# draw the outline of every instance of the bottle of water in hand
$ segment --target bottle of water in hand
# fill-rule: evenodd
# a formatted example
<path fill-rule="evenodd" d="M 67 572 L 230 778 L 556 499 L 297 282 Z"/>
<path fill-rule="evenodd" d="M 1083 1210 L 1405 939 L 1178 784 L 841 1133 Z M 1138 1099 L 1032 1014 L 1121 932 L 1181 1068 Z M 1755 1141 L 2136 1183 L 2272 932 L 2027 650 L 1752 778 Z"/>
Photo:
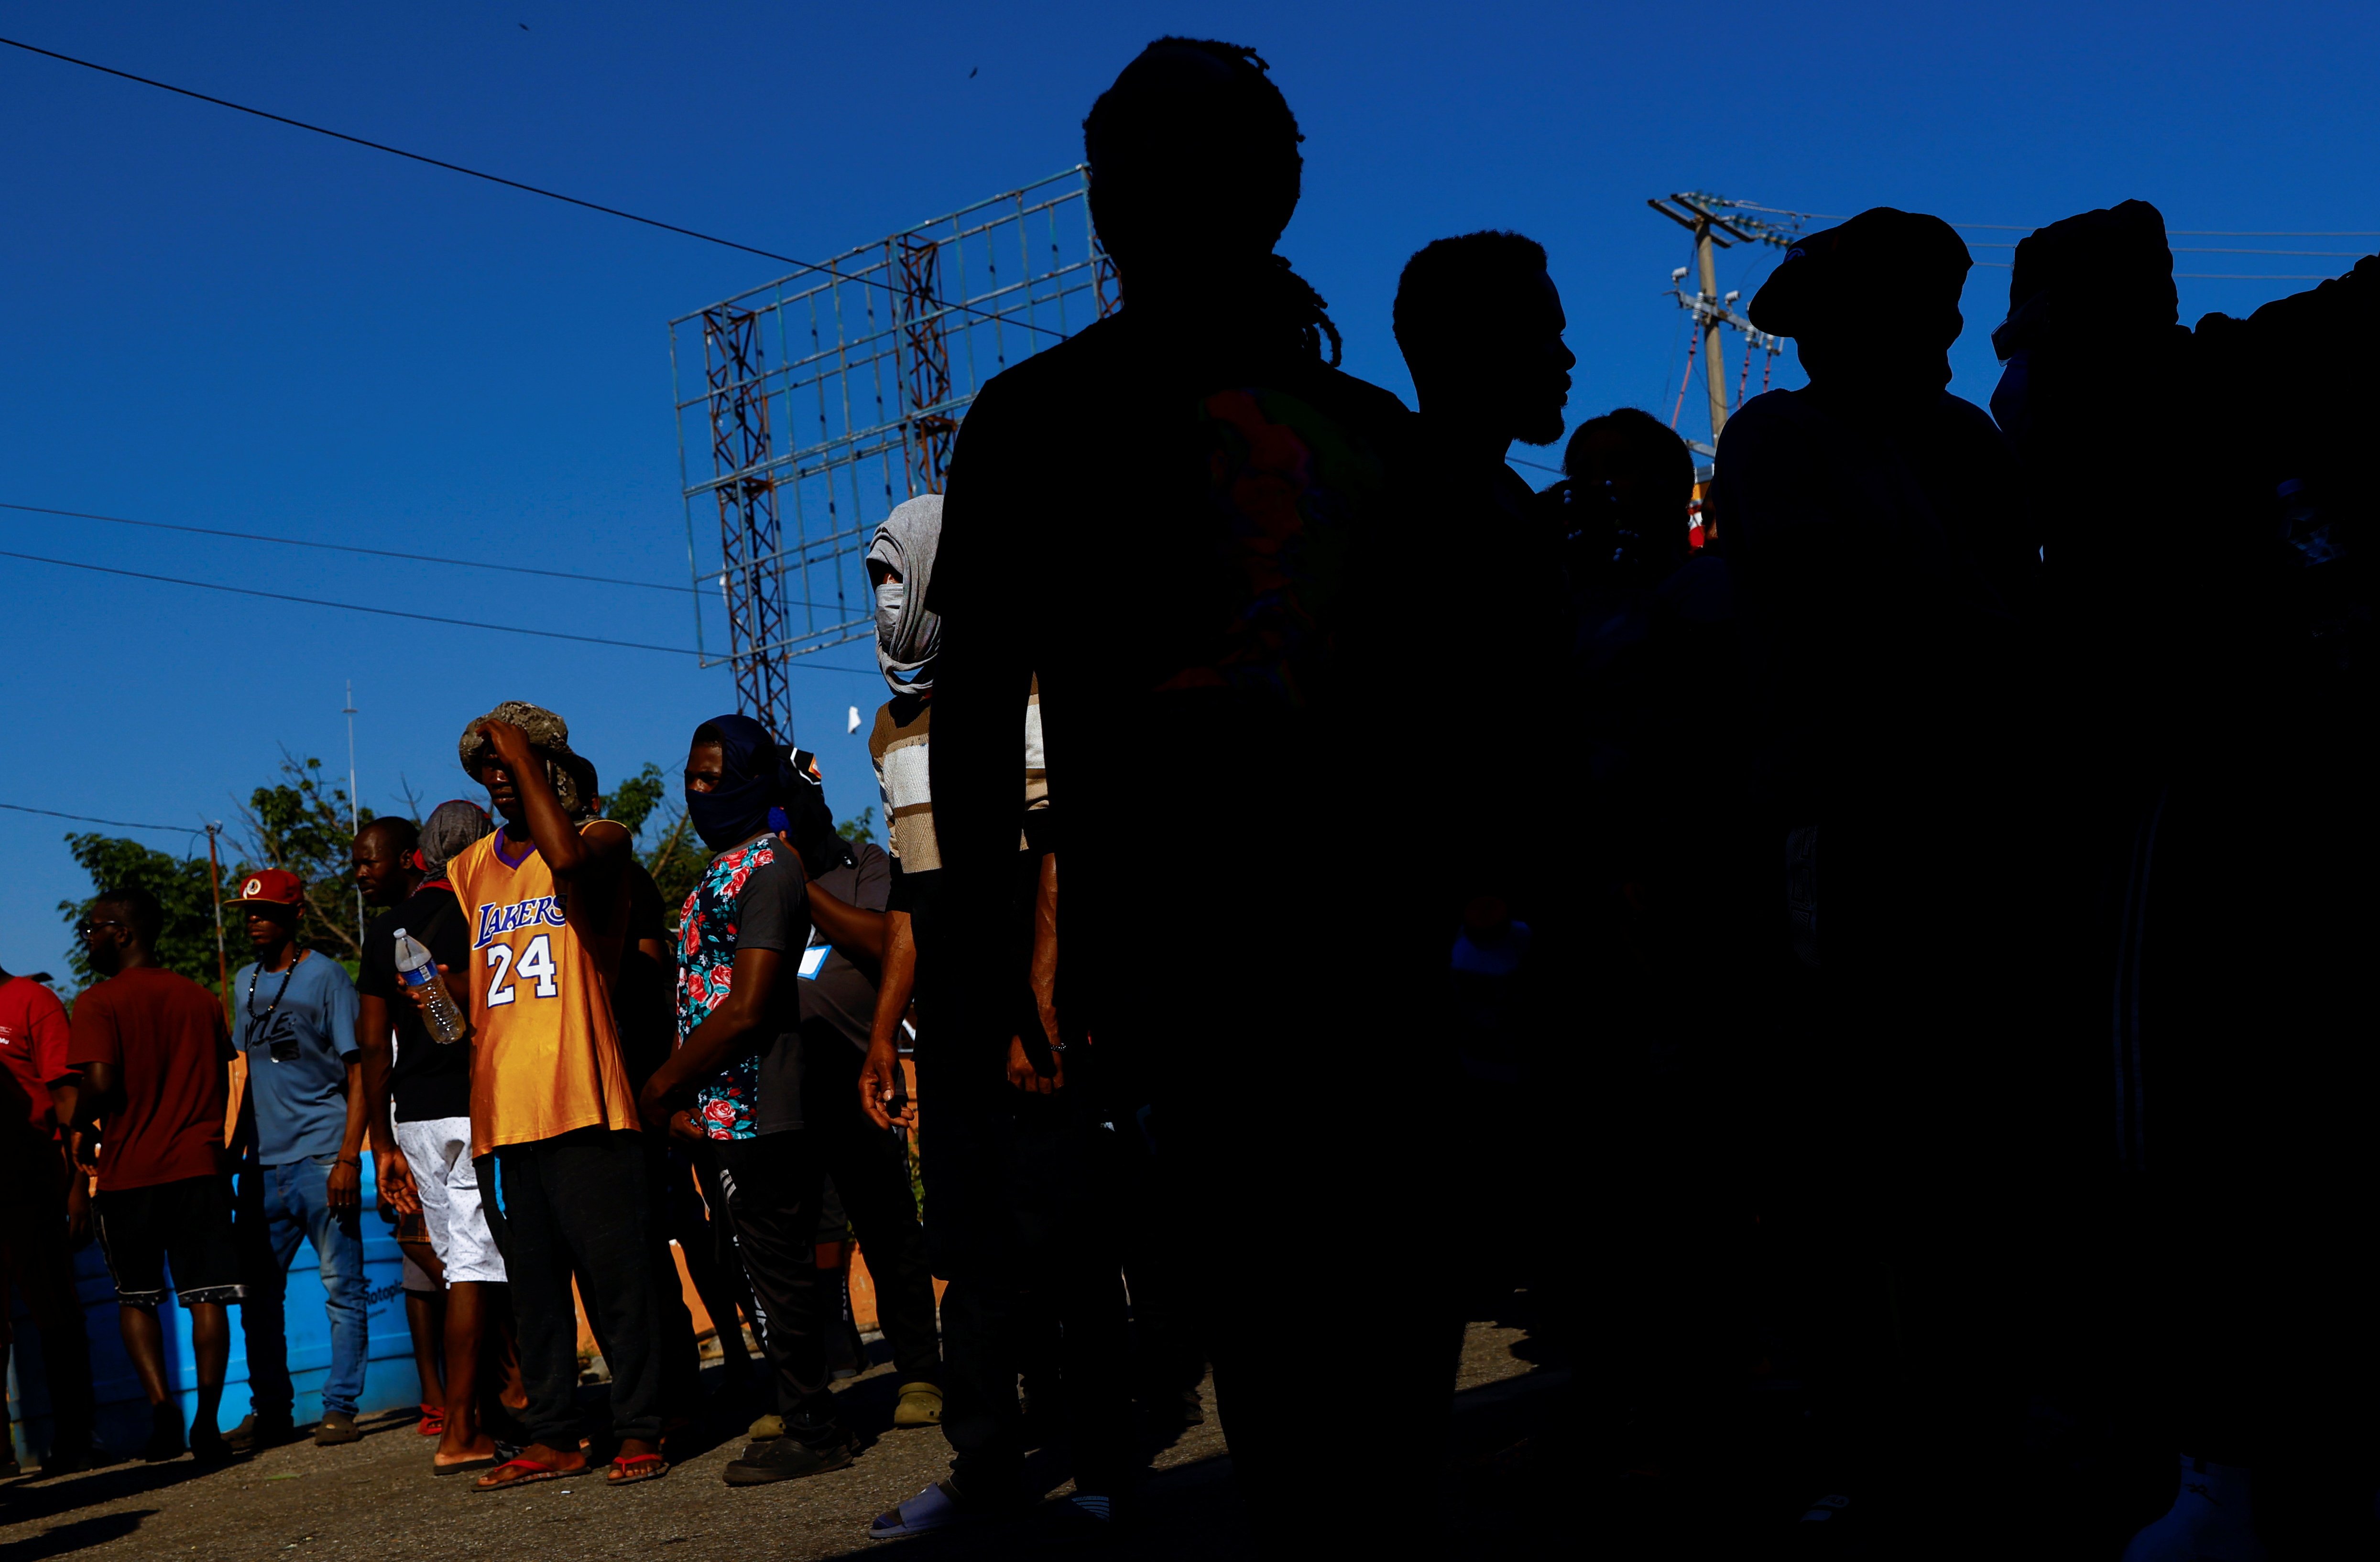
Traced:
<path fill-rule="evenodd" d="M 439 978 L 437 967 L 429 951 L 403 928 L 395 930 L 395 963 L 399 979 L 407 989 L 427 991 L 426 1018 L 435 1040 L 448 1045 L 460 1040 L 466 1031 L 466 1023 Z"/>

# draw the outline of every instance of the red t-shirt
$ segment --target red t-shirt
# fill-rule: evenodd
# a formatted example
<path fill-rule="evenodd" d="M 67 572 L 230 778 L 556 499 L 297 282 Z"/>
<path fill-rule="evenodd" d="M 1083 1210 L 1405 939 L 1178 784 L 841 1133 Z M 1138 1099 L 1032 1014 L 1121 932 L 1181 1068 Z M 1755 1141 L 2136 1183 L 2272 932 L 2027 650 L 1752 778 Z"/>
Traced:
<path fill-rule="evenodd" d="M 49 1096 L 49 1085 L 74 1077 L 67 1063 L 69 1027 L 64 1005 L 45 986 L 25 977 L 11 977 L 0 983 L 0 1119 L 13 1120 L 20 1105 L 35 1136 L 55 1141 L 58 1127 Z"/>
<path fill-rule="evenodd" d="M 101 1192 L 119 1191 L 218 1173 L 227 1096 L 226 1064 L 232 1054 L 222 1007 L 209 991 L 186 977 L 156 968 L 140 967 L 121 972 L 79 994 L 74 1007 L 67 1059 L 75 1067 L 103 1061 L 117 1067 L 120 1100 L 103 1122 L 98 1175 Z"/>

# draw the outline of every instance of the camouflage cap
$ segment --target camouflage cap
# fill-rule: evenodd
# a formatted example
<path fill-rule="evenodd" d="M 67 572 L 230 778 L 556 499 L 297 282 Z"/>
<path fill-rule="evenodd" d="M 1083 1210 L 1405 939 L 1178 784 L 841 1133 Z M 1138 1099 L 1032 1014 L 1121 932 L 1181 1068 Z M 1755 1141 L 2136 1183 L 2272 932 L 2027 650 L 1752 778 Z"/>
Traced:
<path fill-rule="evenodd" d="M 557 713 L 524 701 L 507 700 L 468 724 L 458 742 L 458 758 L 467 774 L 478 781 L 487 741 L 479 730 L 482 720 L 500 720 L 519 727 L 533 748 L 546 757 L 547 777 L 566 812 L 578 813 L 581 799 L 577 778 L 564 761 L 576 757 L 569 745 L 567 724 Z"/>

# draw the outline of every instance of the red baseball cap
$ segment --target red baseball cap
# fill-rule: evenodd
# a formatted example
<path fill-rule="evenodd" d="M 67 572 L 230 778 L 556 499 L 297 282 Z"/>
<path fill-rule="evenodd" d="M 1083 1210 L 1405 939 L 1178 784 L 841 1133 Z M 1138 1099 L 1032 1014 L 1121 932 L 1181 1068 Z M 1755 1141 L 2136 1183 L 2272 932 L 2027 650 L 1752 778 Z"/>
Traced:
<path fill-rule="evenodd" d="M 269 903 L 296 908 L 303 903 L 302 884 L 297 876 L 284 869 L 265 868 L 251 872 L 241 883 L 239 891 L 231 903 Z"/>

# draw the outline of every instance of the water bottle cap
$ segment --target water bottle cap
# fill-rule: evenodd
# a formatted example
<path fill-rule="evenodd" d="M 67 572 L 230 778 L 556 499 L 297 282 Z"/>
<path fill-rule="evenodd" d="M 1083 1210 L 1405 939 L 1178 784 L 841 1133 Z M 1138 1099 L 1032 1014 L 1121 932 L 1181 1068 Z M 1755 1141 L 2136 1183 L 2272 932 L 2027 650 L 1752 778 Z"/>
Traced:
<path fill-rule="evenodd" d="M 407 929 L 401 926 L 394 929 L 394 938 L 403 938 L 407 937 Z"/>

